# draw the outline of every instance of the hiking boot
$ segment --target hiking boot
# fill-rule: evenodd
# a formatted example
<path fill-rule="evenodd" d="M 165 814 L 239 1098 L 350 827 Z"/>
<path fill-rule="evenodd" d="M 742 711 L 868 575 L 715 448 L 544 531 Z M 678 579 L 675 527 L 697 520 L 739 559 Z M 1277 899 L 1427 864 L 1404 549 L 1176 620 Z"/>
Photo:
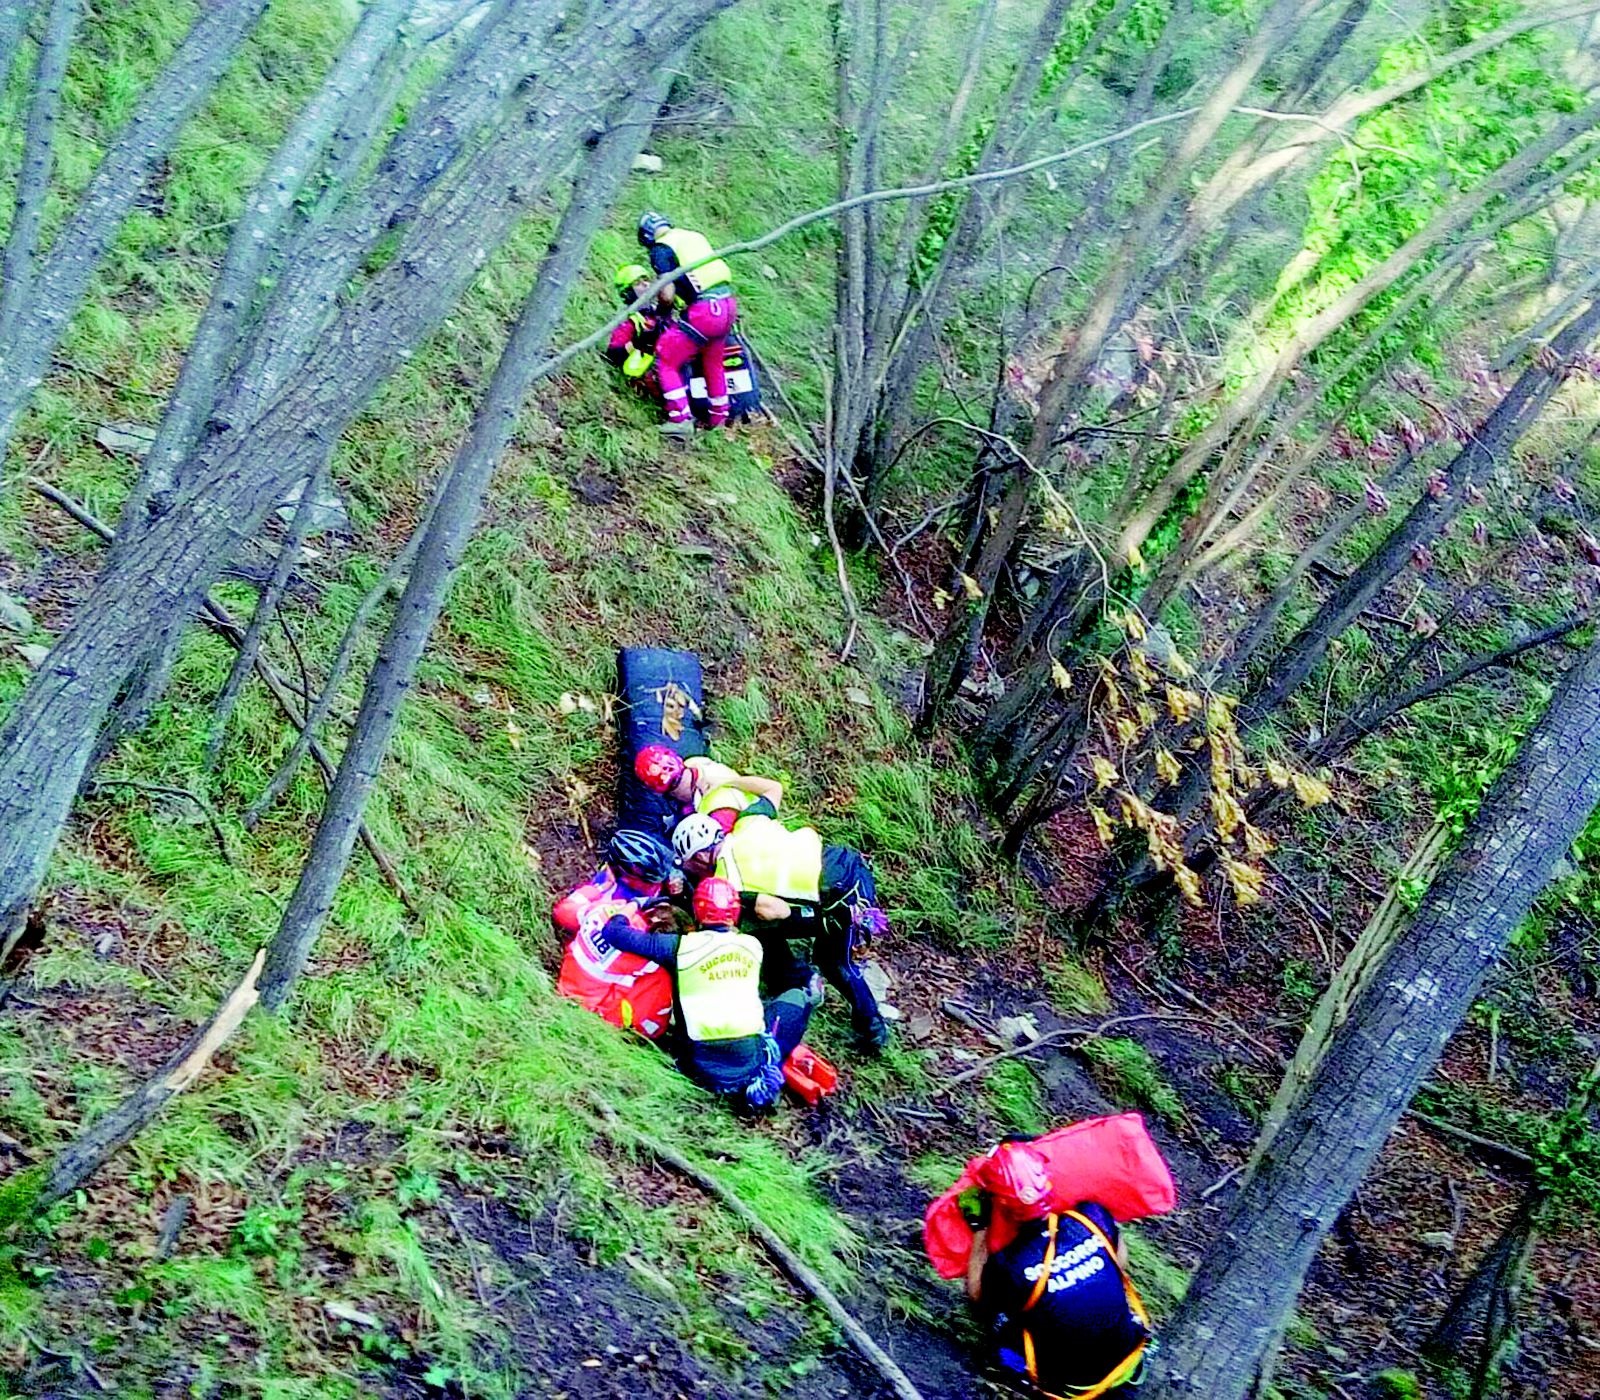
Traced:
<path fill-rule="evenodd" d="M 670 438 L 681 440 L 686 440 L 693 437 L 695 430 L 693 422 L 689 420 L 668 420 L 660 425 L 659 431 L 663 435 Z"/>
<path fill-rule="evenodd" d="M 869 1019 L 856 1021 L 854 1027 L 856 1044 L 859 1052 L 872 1057 L 877 1057 L 887 1048 L 891 1039 L 891 1030 L 888 1021 L 880 1014 L 875 1014 Z"/>
<path fill-rule="evenodd" d="M 806 994 L 807 1002 L 812 1009 L 819 1007 L 823 1004 L 826 994 L 826 984 L 820 972 L 813 971 L 810 976 L 804 989 Z"/>

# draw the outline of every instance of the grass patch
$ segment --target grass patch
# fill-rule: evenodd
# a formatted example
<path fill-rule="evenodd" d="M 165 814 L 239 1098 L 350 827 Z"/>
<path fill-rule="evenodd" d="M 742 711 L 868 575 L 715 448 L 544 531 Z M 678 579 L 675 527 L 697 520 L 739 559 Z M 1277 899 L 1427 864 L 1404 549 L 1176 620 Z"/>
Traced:
<path fill-rule="evenodd" d="M 986 1086 L 989 1108 L 1004 1132 L 1036 1136 L 1047 1130 L 1045 1093 L 1033 1071 L 1018 1059 L 997 1064 L 987 1075 Z"/>
<path fill-rule="evenodd" d="M 1041 970 L 1044 985 L 1052 1006 L 1063 1015 L 1099 1014 L 1111 1009 L 1111 1000 L 1097 973 L 1085 965 L 1068 959 L 1062 959 L 1046 964 Z"/>
<path fill-rule="evenodd" d="M 1094 1077 L 1104 1091 L 1117 1102 L 1137 1104 L 1179 1126 L 1187 1121 L 1187 1113 L 1177 1092 L 1166 1078 L 1152 1055 L 1135 1039 L 1116 1037 L 1086 1039 L 1081 1052 L 1089 1062 Z"/>

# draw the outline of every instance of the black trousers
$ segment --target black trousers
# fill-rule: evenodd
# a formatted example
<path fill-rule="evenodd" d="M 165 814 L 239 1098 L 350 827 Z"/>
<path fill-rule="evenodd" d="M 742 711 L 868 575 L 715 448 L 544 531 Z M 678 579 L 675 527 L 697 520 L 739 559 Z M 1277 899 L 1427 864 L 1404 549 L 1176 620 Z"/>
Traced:
<path fill-rule="evenodd" d="M 771 995 L 807 985 L 813 966 L 842 994 L 858 1027 L 876 1020 L 879 1014 L 877 1003 L 856 959 L 855 909 L 877 904 L 875 880 L 860 853 L 845 846 L 827 846 L 823 854 L 820 905 L 812 906 L 791 902 L 791 917 L 778 921 L 756 921 L 751 930 L 763 945 L 763 975 Z M 809 943 L 811 963 L 795 953 L 795 943 Z"/>
<path fill-rule="evenodd" d="M 810 1006 L 802 989 L 790 989 L 764 1002 L 768 1030 L 773 1034 L 779 1048 L 780 1061 L 786 1061 L 795 1048 L 803 1041 L 810 1017 Z"/>

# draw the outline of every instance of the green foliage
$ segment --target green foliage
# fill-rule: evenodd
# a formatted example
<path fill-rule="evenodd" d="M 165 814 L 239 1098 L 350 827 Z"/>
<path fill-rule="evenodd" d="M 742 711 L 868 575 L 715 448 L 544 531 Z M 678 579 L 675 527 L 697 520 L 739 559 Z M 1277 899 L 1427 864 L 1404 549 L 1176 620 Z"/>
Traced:
<path fill-rule="evenodd" d="M 1375 1375 L 1371 1383 L 1375 1394 L 1382 1400 L 1423 1400 L 1425 1393 L 1420 1379 L 1413 1371 L 1392 1367 Z"/>
<path fill-rule="evenodd" d="M 1551 40 L 1536 30 L 1503 45 L 1361 121 L 1355 136 L 1361 147 L 1340 161 L 1331 161 L 1310 184 L 1311 215 L 1306 227 L 1304 254 L 1290 263 L 1291 272 L 1280 285 L 1274 323 L 1284 328 L 1333 299 L 1422 228 L 1445 201 L 1482 180 L 1542 130 L 1553 112 L 1571 111 L 1579 95 L 1553 74 L 1544 56 Z M 1516 5 L 1454 6 L 1433 12 L 1418 34 L 1398 42 L 1380 61 L 1377 79 L 1385 82 L 1490 29 L 1517 9 Z"/>
<path fill-rule="evenodd" d="M 1019 1060 L 1009 1060 L 995 1066 L 987 1075 L 986 1086 L 990 1108 L 1005 1132 L 1035 1136 L 1045 1131 L 1047 1127 L 1043 1089 L 1034 1073 Z"/>
<path fill-rule="evenodd" d="M 1156 1113 L 1178 1126 L 1187 1122 L 1187 1114 L 1180 1098 L 1149 1051 L 1136 1040 L 1118 1037 L 1093 1037 L 1084 1042 L 1082 1051 L 1107 1094 L 1119 1103 L 1132 1103 Z"/>
<path fill-rule="evenodd" d="M 937 269 L 947 242 L 969 197 L 966 191 L 952 190 L 935 197 L 913 257 L 910 278 L 911 285 L 919 289 L 925 286 Z M 953 156 L 950 167 L 941 178 L 949 180 L 974 173 L 985 146 L 994 130 L 995 121 L 993 115 L 985 115 L 977 121 L 972 131 Z"/>
<path fill-rule="evenodd" d="M 1098 975 L 1085 965 L 1074 961 L 1063 959 L 1046 964 L 1042 970 L 1043 981 L 1053 1006 L 1064 1014 L 1100 1013 L 1110 1009 L 1111 1001 Z"/>
<path fill-rule="evenodd" d="M 1593 1109 L 1600 1090 L 1600 1067 L 1595 1067 L 1580 1081 L 1562 1112 L 1547 1125 L 1534 1144 L 1535 1174 L 1542 1188 L 1548 1192 L 1557 1211 L 1579 1209 L 1600 1216 L 1600 1135 L 1594 1130 Z"/>

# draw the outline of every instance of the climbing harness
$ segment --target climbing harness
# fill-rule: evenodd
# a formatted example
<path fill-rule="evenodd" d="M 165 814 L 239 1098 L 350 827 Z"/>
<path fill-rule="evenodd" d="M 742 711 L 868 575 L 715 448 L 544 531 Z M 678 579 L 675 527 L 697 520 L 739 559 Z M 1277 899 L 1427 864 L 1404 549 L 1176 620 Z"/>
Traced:
<path fill-rule="evenodd" d="M 1115 1366 L 1105 1379 L 1088 1387 L 1068 1387 L 1068 1396 L 1064 1397 L 1041 1389 L 1039 1383 L 1035 1344 L 1031 1329 L 1023 1325 L 1022 1336 L 1027 1374 L 1032 1383 L 1047 1400 L 1094 1400 L 1133 1378 L 1140 1366 L 1150 1342 L 1150 1324 L 1147 1310 L 1131 1279 L 1117 1257 L 1115 1249 L 1102 1229 L 1089 1218 L 1075 1211 L 1066 1211 L 1065 1215 L 1082 1225 L 1099 1244 L 1121 1279 L 1129 1308 L 1145 1333 L 1130 1355 Z M 1048 1218 L 1048 1243 L 1040 1274 L 1022 1312 L 1027 1313 L 1035 1307 L 1048 1287 L 1056 1255 L 1059 1215 L 1052 1212 Z"/>

